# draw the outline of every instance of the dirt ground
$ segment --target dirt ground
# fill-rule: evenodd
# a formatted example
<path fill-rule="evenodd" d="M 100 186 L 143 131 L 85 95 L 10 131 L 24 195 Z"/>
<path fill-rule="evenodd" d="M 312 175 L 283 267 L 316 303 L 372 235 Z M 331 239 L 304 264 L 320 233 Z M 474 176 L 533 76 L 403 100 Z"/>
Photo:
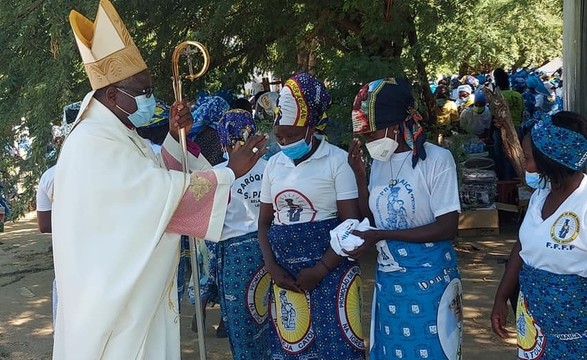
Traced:
<path fill-rule="evenodd" d="M 4 233 L 0 233 L 0 359 L 25 360 L 51 359 L 52 343 L 51 306 L 51 284 L 54 276 L 50 249 L 50 236 L 37 233 L 36 216 L 32 213 L 18 222 L 6 224 Z M 463 283 L 465 321 L 463 347 L 463 359 L 487 360 L 515 358 L 515 337 L 503 341 L 491 332 L 489 318 L 494 294 L 504 268 L 503 261 L 507 256 L 515 240 L 517 228 L 511 224 L 501 225 L 501 235 L 494 236 L 458 238 L 457 246 Z M 217 307 L 207 309 L 207 321 L 205 336 L 208 359 L 231 359 L 228 340 L 216 338 L 214 325 L 218 323 L 219 311 Z M 191 319 L 195 310 L 188 303 L 182 307 L 181 326 L 183 359 L 199 359 L 197 341 L 197 335 L 190 330 Z M 364 335 L 369 333 L 369 313 L 373 282 L 375 256 L 373 255 L 362 264 L 364 281 Z M 510 318 L 510 330 L 514 329 Z"/>

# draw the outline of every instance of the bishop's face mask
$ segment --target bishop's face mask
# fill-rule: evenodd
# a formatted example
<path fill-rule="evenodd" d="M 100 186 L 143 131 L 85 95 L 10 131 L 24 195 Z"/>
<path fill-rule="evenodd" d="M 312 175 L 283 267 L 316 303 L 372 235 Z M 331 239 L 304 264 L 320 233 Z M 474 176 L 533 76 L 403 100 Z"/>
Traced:
<path fill-rule="evenodd" d="M 155 97 L 152 93 L 150 94 L 144 94 L 136 96 L 131 95 L 125 91 L 119 88 L 115 88 L 119 91 L 135 100 L 137 111 L 130 113 L 120 107 L 121 106 L 116 105 L 117 108 L 122 111 L 127 115 L 130 122 L 136 127 L 140 127 L 148 123 L 152 118 L 155 113 L 156 103 Z"/>

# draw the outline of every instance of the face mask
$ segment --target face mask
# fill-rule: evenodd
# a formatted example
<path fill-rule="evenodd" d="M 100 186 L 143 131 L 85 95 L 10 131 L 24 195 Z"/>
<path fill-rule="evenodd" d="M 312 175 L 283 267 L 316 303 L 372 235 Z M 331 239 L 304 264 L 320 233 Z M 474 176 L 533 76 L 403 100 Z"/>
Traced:
<path fill-rule="evenodd" d="M 547 178 L 541 178 L 539 174 L 534 172 L 530 172 L 526 171 L 525 174 L 525 181 L 528 186 L 534 189 L 543 188 L 550 188 L 550 182 L 545 179 Z"/>
<path fill-rule="evenodd" d="M 306 138 L 308 133 L 308 127 L 305 136 L 300 140 L 290 144 L 286 145 L 279 145 L 280 149 L 286 156 L 292 160 L 297 160 L 301 158 L 307 154 L 311 149 L 311 145 L 306 142 Z"/>
<path fill-rule="evenodd" d="M 475 106 L 473 107 L 473 111 L 474 111 L 479 114 L 483 113 L 484 111 L 484 107 L 480 107 Z"/>
<path fill-rule="evenodd" d="M 444 106 L 446 104 L 447 100 L 445 99 L 436 99 L 436 104 L 440 107 Z"/>
<path fill-rule="evenodd" d="M 385 134 L 383 138 L 372 141 L 366 143 L 366 147 L 371 157 L 375 160 L 384 161 L 388 161 L 399 145 L 397 141 L 393 139 L 387 138 L 387 128 Z"/>
<path fill-rule="evenodd" d="M 227 151 L 224 151 L 223 153 L 223 157 L 225 160 L 229 160 L 229 155 Z"/>
<path fill-rule="evenodd" d="M 155 96 L 152 94 L 148 97 L 145 95 L 141 95 L 134 97 L 121 89 L 116 88 L 121 92 L 126 95 L 134 99 L 136 104 L 137 110 L 131 114 L 123 109 L 117 105 L 116 106 L 119 110 L 123 111 L 128 117 L 129 121 L 136 127 L 140 127 L 148 123 L 152 118 L 155 112 L 156 104 Z"/>

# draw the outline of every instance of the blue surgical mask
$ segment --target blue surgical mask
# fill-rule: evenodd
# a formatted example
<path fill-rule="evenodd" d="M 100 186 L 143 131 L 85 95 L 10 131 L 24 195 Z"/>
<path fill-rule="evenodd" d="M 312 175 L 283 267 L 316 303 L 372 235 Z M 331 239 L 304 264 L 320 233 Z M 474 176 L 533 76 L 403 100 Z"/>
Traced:
<path fill-rule="evenodd" d="M 543 188 L 550 188 L 550 182 L 547 181 L 546 178 L 540 176 L 539 173 L 525 171 L 525 181 L 528 186 L 534 189 Z"/>
<path fill-rule="evenodd" d="M 225 160 L 229 160 L 229 153 L 226 151 L 223 152 L 223 157 Z"/>
<path fill-rule="evenodd" d="M 308 131 L 307 127 L 306 135 L 300 140 L 290 144 L 286 145 L 279 145 L 280 149 L 286 156 L 292 160 L 297 160 L 301 158 L 307 154 L 311 150 L 311 146 L 306 141 Z"/>
<path fill-rule="evenodd" d="M 126 114 L 127 114 L 130 122 L 137 128 L 142 126 L 146 124 L 151 120 L 155 113 L 156 103 L 155 97 L 152 93 L 148 98 L 146 95 L 133 96 L 129 94 L 125 91 L 117 88 L 120 92 L 134 99 L 136 104 L 137 110 L 131 114 L 117 105 L 115 106 Z"/>

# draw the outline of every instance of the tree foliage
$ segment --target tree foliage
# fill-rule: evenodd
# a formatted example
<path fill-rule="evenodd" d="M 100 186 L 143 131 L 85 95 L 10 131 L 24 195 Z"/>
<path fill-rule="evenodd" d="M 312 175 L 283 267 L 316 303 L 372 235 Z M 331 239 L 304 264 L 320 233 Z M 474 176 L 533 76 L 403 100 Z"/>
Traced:
<path fill-rule="evenodd" d="M 486 70 L 499 65 L 513 66 L 539 63 L 560 53 L 562 0 L 552 2 L 545 0 L 385 0 L 376 2 L 365 0 L 327 0 L 317 1 L 285 0 L 278 2 L 263 0 L 202 0 L 197 2 L 184 0 L 113 0 L 152 72 L 157 96 L 169 103 L 173 101 L 170 58 L 175 45 L 187 39 L 200 41 L 207 46 L 213 59 L 207 76 L 183 87 L 192 97 L 199 89 L 216 90 L 223 88 L 239 89 L 256 72 L 271 71 L 284 79 L 298 71 L 309 71 L 326 80 L 333 96 L 330 137 L 336 143 L 345 143 L 350 137 L 350 107 L 355 94 L 362 83 L 382 77 L 403 75 L 413 81 L 423 112 L 429 99 L 428 72 L 467 70 L 472 71 Z M 15 130 L 24 116 L 33 141 L 29 158 L 23 159 L 2 154 L 0 160 L 3 181 L 9 184 L 22 184 L 17 209 L 21 214 L 34 198 L 35 185 L 40 175 L 54 159 L 46 158 L 47 146 L 51 141 L 51 124 L 60 122 L 63 105 L 82 99 L 89 88 L 68 21 L 69 11 L 74 8 L 92 18 L 96 11 L 98 0 L 22 0 L 0 3 L 0 53 L 3 60 L 0 64 L 0 126 L 2 149 L 14 143 Z"/>

